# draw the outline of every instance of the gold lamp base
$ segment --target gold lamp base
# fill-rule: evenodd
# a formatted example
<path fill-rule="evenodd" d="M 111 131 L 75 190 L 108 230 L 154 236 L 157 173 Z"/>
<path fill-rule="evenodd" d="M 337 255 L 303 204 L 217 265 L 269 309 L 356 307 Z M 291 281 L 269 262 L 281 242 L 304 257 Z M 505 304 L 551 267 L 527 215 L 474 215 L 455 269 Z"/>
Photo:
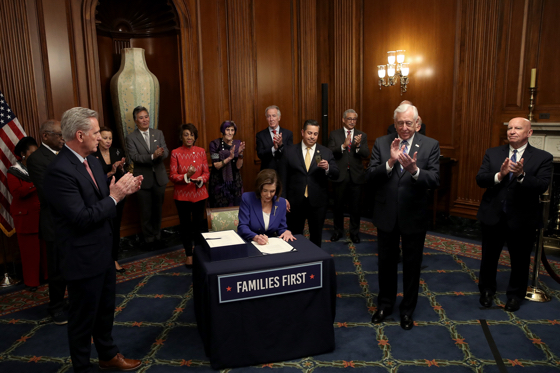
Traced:
<path fill-rule="evenodd" d="M 10 277 L 8 273 L 5 273 L 0 283 L 0 287 L 9 287 L 17 284 L 21 281 Z"/>
<path fill-rule="evenodd" d="M 536 302 L 548 302 L 552 299 L 551 298 L 545 291 L 537 287 L 529 286 L 528 285 L 527 292 L 525 299 Z"/>

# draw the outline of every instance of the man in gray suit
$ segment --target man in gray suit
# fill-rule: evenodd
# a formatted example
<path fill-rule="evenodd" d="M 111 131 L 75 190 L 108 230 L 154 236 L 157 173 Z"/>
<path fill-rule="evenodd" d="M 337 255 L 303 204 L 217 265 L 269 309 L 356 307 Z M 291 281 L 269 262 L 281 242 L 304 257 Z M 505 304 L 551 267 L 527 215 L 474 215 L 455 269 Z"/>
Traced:
<path fill-rule="evenodd" d="M 169 179 L 164 166 L 163 161 L 169 154 L 163 134 L 160 130 L 149 128 L 150 122 L 149 113 L 145 107 L 139 106 L 133 110 L 133 118 L 138 128 L 126 137 L 126 144 L 129 158 L 134 164 L 133 176 L 143 175 L 143 180 L 141 188 L 138 192 L 138 197 L 141 216 L 141 226 L 145 241 L 150 244 L 161 238 L 160 227 L 161 229 L 162 209 L 166 185 Z"/>
<path fill-rule="evenodd" d="M 392 313 L 397 293 L 397 274 L 399 255 L 399 242 L 402 238 L 403 264 L 403 299 L 399 306 L 401 319 L 401 327 L 409 331 L 413 326 L 412 315 L 417 304 L 420 273 L 423 253 L 423 248 L 429 219 L 428 212 L 428 190 L 439 187 L 439 161 L 440 151 L 438 142 L 417 132 L 418 120 L 418 110 L 411 104 L 401 104 L 394 112 L 394 120 L 397 133 L 384 136 L 377 139 L 372 150 L 371 158 L 367 171 L 367 179 L 375 184 L 375 199 L 373 221 L 378 233 L 378 266 L 379 290 L 377 310 L 372 318 L 372 323 L 379 323 Z"/>
<path fill-rule="evenodd" d="M 360 202 L 362 185 L 365 184 L 365 174 L 362 161 L 370 156 L 367 141 L 367 134 L 355 128 L 358 118 L 358 114 L 352 109 L 348 109 L 343 114 L 343 127 L 331 132 L 328 141 L 328 147 L 333 153 L 340 173 L 338 179 L 333 180 L 333 187 L 335 195 L 334 218 L 334 230 L 330 241 L 337 241 L 343 236 L 344 230 L 344 207 L 346 201 L 350 211 L 350 237 L 353 243 L 359 243 L 360 213 Z"/>
<path fill-rule="evenodd" d="M 40 125 L 40 135 L 42 143 L 36 152 L 32 153 L 27 161 L 27 165 L 30 177 L 38 192 L 40 203 L 40 221 L 39 230 L 40 238 L 45 241 L 47 250 L 49 301 L 48 310 L 55 324 L 59 325 L 63 325 L 67 323 L 67 318 L 64 312 L 64 298 L 66 290 L 66 282 L 62 276 L 60 269 L 60 254 L 54 244 L 55 236 L 54 225 L 50 209 L 45 197 L 43 180 L 47 167 L 55 158 L 64 145 L 64 141 L 62 137 L 61 126 L 60 122 L 55 120 L 48 120 Z"/>

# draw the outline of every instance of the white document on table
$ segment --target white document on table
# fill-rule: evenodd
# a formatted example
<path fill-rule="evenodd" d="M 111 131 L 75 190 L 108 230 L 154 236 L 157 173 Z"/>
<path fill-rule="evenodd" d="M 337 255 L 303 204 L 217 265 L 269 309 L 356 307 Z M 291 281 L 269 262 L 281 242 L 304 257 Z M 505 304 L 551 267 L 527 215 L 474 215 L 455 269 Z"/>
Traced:
<path fill-rule="evenodd" d="M 208 244 L 210 248 L 220 247 L 234 245 L 243 244 L 246 242 L 233 230 L 229 230 L 225 231 L 213 232 L 202 233 L 203 238 L 205 239 Z"/>
<path fill-rule="evenodd" d="M 289 243 L 280 238 L 276 237 L 271 237 L 273 238 L 268 238 L 268 244 L 263 245 L 259 245 L 257 242 L 253 241 L 253 245 L 263 254 L 275 254 L 289 252 L 295 250 Z"/>

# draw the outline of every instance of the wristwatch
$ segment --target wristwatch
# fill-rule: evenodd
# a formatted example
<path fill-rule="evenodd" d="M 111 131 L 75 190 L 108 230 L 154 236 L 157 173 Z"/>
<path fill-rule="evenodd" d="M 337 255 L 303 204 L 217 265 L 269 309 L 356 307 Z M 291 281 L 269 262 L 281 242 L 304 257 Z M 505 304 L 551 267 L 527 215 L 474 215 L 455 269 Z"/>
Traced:
<path fill-rule="evenodd" d="M 524 179 L 525 173 L 521 174 L 517 177 L 518 182 L 519 181 L 522 181 Z"/>

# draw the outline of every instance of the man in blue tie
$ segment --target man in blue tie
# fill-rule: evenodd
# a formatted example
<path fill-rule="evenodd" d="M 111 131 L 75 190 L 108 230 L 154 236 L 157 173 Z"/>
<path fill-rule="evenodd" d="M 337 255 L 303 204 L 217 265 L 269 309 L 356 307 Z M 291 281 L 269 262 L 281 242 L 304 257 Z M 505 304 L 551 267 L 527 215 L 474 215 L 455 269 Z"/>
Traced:
<path fill-rule="evenodd" d="M 409 330 L 414 326 L 412 316 L 417 303 L 419 282 L 424 243 L 429 220 L 428 213 L 428 190 L 439 187 L 439 161 L 440 151 L 438 142 L 417 132 L 418 121 L 418 112 L 415 106 L 406 103 L 398 106 L 394 112 L 394 120 L 397 133 L 384 136 L 377 139 L 373 148 L 366 176 L 367 180 L 372 182 L 375 189 L 373 221 L 378 233 L 378 264 L 379 292 L 376 311 L 372 318 L 372 323 L 379 323 L 392 313 L 397 294 L 397 275 L 399 256 L 399 242 L 402 238 L 403 266 L 403 299 L 399 306 L 402 329 Z"/>
<path fill-rule="evenodd" d="M 477 217 L 481 221 L 482 235 L 482 258 L 479 278 L 480 304 L 484 307 L 490 307 L 497 289 L 496 276 L 498 261 L 505 242 L 507 245 L 511 261 L 511 272 L 506 294 L 507 300 L 504 310 L 511 312 L 517 311 L 526 294 L 529 271 L 530 255 L 535 241 L 537 228 L 542 227 L 542 217 L 539 202 L 539 195 L 545 192 L 549 185 L 552 171 L 552 154 L 529 145 L 528 139 L 532 135 L 531 122 L 527 119 L 518 117 L 511 120 L 508 124 L 507 137 L 510 144 L 491 148 L 487 150 L 476 178 L 478 186 L 486 189 L 481 202 Z"/>

